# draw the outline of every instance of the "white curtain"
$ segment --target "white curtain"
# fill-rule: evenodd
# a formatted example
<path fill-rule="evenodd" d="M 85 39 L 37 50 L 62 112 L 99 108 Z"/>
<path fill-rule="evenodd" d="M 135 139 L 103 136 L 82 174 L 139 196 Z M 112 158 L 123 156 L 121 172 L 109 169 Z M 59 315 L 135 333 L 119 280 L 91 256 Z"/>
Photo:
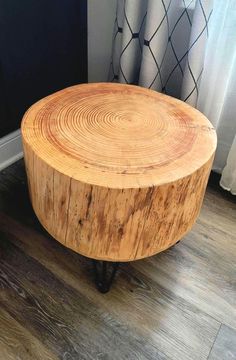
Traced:
<path fill-rule="evenodd" d="M 236 0 L 214 0 L 214 8 L 210 24 L 210 32 L 206 50 L 205 64 L 198 96 L 197 106 L 210 120 L 216 128 L 218 136 L 218 143 L 217 150 L 213 167 L 217 172 L 222 173 L 221 186 L 236 195 Z"/>
<path fill-rule="evenodd" d="M 236 147 L 235 143 L 236 113 L 236 58 L 235 54 L 236 44 L 236 0 L 117 0 L 117 8 L 113 39 L 112 57 L 109 75 L 109 80 L 136 84 L 162 92 L 181 99 L 198 108 L 205 113 L 215 126 L 218 134 L 218 145 L 214 167 L 218 171 L 223 173 L 221 185 L 232 192 L 236 193 Z"/>
<path fill-rule="evenodd" d="M 208 33 L 208 24 L 212 11 L 213 0 L 118 0 L 113 42 L 113 48 L 109 79 L 121 82 L 132 83 L 157 90 L 182 99 L 195 106 L 196 104 L 203 67 L 206 44 Z"/>

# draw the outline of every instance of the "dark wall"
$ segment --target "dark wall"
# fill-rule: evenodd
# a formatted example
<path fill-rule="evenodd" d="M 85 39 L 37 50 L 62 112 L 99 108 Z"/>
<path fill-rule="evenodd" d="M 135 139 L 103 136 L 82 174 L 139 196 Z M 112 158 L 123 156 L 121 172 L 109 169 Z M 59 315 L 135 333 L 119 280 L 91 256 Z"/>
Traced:
<path fill-rule="evenodd" d="M 71 85 L 87 81 L 87 0 L 0 0 L 0 137 L 14 130 L 19 128 L 22 116 L 28 107 L 39 99 L 55 91 Z"/>

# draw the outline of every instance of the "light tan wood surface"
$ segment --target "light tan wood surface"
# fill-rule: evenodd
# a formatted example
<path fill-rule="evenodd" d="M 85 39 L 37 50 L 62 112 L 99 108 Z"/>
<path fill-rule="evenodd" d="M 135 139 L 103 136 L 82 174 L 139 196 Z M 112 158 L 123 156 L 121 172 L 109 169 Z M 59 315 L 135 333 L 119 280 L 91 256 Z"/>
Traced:
<path fill-rule="evenodd" d="M 32 204 L 38 218 L 51 235 L 63 244 L 84 255 L 92 258 L 115 261 L 128 261 L 150 256 L 171 246 L 190 230 L 200 210 L 216 146 L 216 134 L 208 120 L 199 112 L 183 102 L 159 93 L 136 86 L 104 83 L 100 84 L 87 84 L 70 87 L 41 100 L 30 108 L 23 118 L 22 133 L 25 159 Z"/>

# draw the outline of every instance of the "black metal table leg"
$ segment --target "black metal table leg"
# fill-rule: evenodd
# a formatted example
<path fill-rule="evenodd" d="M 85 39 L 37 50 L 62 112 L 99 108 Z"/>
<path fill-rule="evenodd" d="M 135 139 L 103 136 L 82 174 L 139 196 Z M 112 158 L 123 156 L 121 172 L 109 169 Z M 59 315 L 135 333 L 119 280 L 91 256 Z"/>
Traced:
<path fill-rule="evenodd" d="M 97 287 L 98 290 L 102 293 L 107 293 L 109 290 L 113 281 L 119 266 L 119 262 L 115 263 L 105 261 L 93 260 L 93 266 L 95 279 L 95 283 Z M 112 268 L 110 270 L 109 266 L 110 267 Z"/>

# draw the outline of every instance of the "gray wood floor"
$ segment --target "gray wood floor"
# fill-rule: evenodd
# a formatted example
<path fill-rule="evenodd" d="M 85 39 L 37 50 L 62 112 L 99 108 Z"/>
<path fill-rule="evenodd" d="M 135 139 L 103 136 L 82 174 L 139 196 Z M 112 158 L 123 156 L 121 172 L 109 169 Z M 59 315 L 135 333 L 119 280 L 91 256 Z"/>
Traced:
<path fill-rule="evenodd" d="M 18 162 L 0 173 L 0 360 L 94 359 L 113 360 L 134 359 L 213 360 L 236 359 L 236 199 L 213 186 L 209 186 L 200 216 L 192 231 L 176 246 L 154 257 L 129 264 L 123 264 L 110 292 L 104 295 L 98 293 L 94 286 L 91 261 L 65 248 L 50 237 L 38 222 L 31 208 L 28 196 L 23 161 Z"/>

